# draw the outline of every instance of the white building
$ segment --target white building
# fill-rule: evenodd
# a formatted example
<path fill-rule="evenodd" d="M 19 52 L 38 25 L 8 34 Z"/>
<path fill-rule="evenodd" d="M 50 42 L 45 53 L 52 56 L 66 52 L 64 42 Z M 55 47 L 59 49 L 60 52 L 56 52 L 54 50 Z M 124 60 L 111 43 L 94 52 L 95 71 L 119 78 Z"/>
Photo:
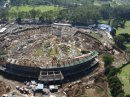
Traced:
<path fill-rule="evenodd" d="M 7 29 L 8 28 L 4 28 L 0 29 L 0 34 L 5 32 Z"/>

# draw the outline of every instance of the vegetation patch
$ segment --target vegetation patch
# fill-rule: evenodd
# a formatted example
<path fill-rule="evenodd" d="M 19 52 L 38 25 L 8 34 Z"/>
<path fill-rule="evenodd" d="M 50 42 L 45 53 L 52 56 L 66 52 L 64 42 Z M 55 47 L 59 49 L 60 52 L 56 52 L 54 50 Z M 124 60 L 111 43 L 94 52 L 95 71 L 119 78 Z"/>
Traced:
<path fill-rule="evenodd" d="M 16 6 L 10 7 L 12 8 L 8 11 L 13 12 L 13 11 L 18 12 L 28 12 L 32 10 L 32 9 L 36 10 L 40 10 L 42 12 L 51 11 L 49 10 L 58 11 L 62 9 L 61 7 L 48 6 L 44 5 L 35 6 L 25 5 L 23 6 Z"/>
<path fill-rule="evenodd" d="M 126 47 L 126 51 L 130 51 L 130 43 L 126 43 L 125 45 Z"/>
<path fill-rule="evenodd" d="M 20 18 L 24 19 L 29 18 L 35 18 L 33 19 L 38 18 L 39 18 L 44 16 L 44 20 L 45 18 L 48 19 L 49 17 L 49 20 L 53 18 L 56 18 L 61 10 L 64 8 L 60 7 L 52 6 L 42 5 L 32 6 L 28 5 L 24 5 L 22 6 L 14 6 L 10 8 L 8 12 L 9 14 L 8 18 L 9 17 L 11 19 L 15 19 Z"/>
<path fill-rule="evenodd" d="M 36 57 L 39 57 L 43 55 L 43 53 L 42 48 L 37 48 L 34 54 Z"/>
<path fill-rule="evenodd" d="M 130 21 L 126 21 L 125 26 L 124 28 L 118 28 L 116 33 L 119 34 L 126 33 L 130 34 Z"/>
<path fill-rule="evenodd" d="M 124 86 L 123 87 L 124 91 L 126 94 L 130 94 L 130 86 L 129 88 L 130 84 L 130 72 L 129 67 L 130 69 L 130 64 L 129 64 L 123 68 L 122 67 L 122 71 L 118 74 L 118 78 L 119 77 L 121 81 Z"/>

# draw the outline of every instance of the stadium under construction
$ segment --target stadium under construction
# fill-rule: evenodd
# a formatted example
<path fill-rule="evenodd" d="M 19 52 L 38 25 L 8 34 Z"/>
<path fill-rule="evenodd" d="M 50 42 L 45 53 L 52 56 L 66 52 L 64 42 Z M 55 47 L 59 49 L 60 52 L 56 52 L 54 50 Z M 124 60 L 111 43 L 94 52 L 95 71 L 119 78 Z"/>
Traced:
<path fill-rule="evenodd" d="M 3 59 L 3 63 L 1 63 L 0 69 L 4 72 L 19 77 L 29 78 L 36 79 L 43 82 L 46 82 L 61 81 L 67 77 L 73 75 L 86 71 L 91 71 L 91 69 L 96 67 L 98 66 L 98 62 L 97 58 L 99 53 L 98 52 L 103 49 L 103 46 L 99 41 L 92 37 L 84 33 L 78 29 L 74 27 L 71 27 L 67 25 L 62 26 L 60 25 L 52 25 L 50 26 L 41 26 L 29 28 L 18 30 L 13 30 L 12 32 L 1 38 L 2 46 L 2 50 L 5 54 Z"/>

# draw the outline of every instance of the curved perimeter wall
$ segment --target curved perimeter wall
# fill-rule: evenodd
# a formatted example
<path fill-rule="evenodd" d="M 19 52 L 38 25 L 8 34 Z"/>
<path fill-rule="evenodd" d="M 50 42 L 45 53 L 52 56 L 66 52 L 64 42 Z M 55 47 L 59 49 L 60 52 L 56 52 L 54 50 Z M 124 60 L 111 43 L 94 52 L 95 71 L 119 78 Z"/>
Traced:
<path fill-rule="evenodd" d="M 3 67 L 5 68 L 3 71 L 8 73 L 14 75 L 22 77 L 32 78 L 36 78 L 37 79 L 39 77 L 40 71 L 61 71 L 64 77 L 67 76 L 74 74 L 80 73 L 81 72 L 85 70 L 88 70 L 97 64 L 97 62 L 95 62 L 95 57 L 99 56 L 98 55 L 98 52 L 94 51 L 92 52 L 92 56 L 88 58 L 85 58 L 77 62 L 72 63 L 74 64 L 68 64 L 67 66 L 67 64 L 63 67 L 46 68 L 34 67 L 20 66 L 21 65 L 11 64 L 7 64 Z"/>

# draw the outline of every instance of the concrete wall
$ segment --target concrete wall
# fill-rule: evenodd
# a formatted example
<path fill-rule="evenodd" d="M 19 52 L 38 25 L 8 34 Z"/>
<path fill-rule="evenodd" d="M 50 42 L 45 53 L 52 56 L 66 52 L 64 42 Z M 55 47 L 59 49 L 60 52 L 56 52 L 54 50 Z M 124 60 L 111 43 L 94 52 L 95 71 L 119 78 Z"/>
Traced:
<path fill-rule="evenodd" d="M 88 69 L 92 67 L 92 66 L 96 64 L 93 64 L 94 60 L 93 58 L 92 60 L 90 60 L 86 62 L 79 64 L 71 66 L 67 67 L 69 66 L 65 67 L 59 68 L 48 68 L 50 69 L 46 68 L 41 68 L 43 69 L 36 67 L 38 68 L 33 67 L 29 67 L 23 66 L 12 64 L 6 64 L 6 67 L 5 72 L 11 73 L 11 74 L 23 77 L 36 78 L 38 78 L 41 70 L 46 71 L 53 71 L 53 70 L 57 71 L 61 71 L 63 75 L 63 76 L 67 76 L 78 73 L 86 69 Z"/>

